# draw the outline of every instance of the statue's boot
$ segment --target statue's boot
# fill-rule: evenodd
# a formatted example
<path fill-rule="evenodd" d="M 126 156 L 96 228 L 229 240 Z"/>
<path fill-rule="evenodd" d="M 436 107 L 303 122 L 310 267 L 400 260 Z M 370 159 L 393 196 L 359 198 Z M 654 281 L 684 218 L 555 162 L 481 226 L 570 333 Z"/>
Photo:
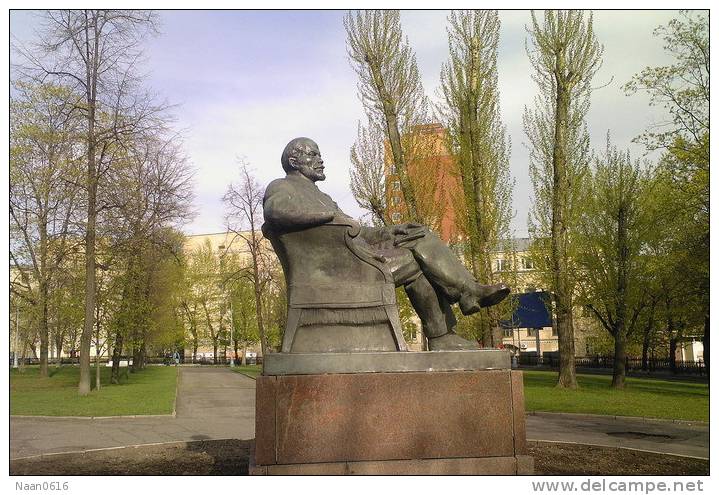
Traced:
<path fill-rule="evenodd" d="M 484 307 L 495 305 L 504 299 L 509 294 L 510 290 L 505 284 L 485 285 L 479 284 L 471 273 L 457 258 L 447 245 L 433 233 L 429 232 L 422 238 L 418 239 L 411 244 L 407 246 L 412 252 L 422 271 L 436 288 L 440 288 L 450 303 L 458 302 L 463 314 L 468 315 L 475 313 Z"/>
<path fill-rule="evenodd" d="M 487 285 L 475 284 L 475 286 L 465 290 L 459 300 L 459 305 L 461 310 L 464 315 L 469 315 L 478 312 L 481 308 L 495 305 L 505 299 L 510 292 L 510 288 L 505 285 L 501 284 Z"/>

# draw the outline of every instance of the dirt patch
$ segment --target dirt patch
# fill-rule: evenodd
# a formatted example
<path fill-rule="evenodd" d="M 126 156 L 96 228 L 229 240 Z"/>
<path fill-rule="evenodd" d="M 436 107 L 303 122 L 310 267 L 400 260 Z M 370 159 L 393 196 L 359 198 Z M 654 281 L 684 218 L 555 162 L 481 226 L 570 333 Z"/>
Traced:
<path fill-rule="evenodd" d="M 10 461 L 10 475 L 52 475 L 59 476 L 82 475 L 221 475 L 228 476 L 248 474 L 248 463 L 251 440 L 216 440 L 134 447 L 74 454 L 62 454 L 15 460 Z M 529 453 L 534 457 L 536 474 L 545 475 L 709 475 L 709 461 L 666 455 L 656 454 L 613 448 L 539 442 L 530 442 Z"/>
<path fill-rule="evenodd" d="M 535 474 L 540 475 L 670 475 L 674 476 L 687 475 L 709 475 L 709 461 L 698 459 L 636 451 L 616 448 L 569 444 L 542 442 L 530 442 L 529 452 L 535 459 Z"/>
<path fill-rule="evenodd" d="M 213 441 L 183 442 L 158 445 L 131 447 L 117 449 L 68 454 L 49 455 L 10 461 L 10 475 L 53 475 L 60 476 L 83 475 L 148 475 L 152 476 L 175 475 L 223 475 L 228 476 L 248 474 L 248 465 L 250 446 L 250 440 L 211 440 Z"/>

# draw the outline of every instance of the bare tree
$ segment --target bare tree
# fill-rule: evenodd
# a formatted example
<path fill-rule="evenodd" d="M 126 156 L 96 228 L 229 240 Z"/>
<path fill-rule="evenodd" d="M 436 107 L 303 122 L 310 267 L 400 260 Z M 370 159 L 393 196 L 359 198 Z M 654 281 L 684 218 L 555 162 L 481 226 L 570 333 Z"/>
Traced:
<path fill-rule="evenodd" d="M 509 153 L 510 143 L 500 117 L 497 66 L 496 62 L 500 23 L 497 12 L 489 10 L 452 11 L 449 17 L 449 61 L 442 66 L 441 86 L 444 103 L 440 110 L 448 132 L 449 147 L 453 153 L 461 188 L 455 198 L 455 210 L 461 230 L 465 236 L 465 257 L 478 281 L 484 284 L 495 284 L 496 275 L 492 263 L 492 252 L 498 248 L 501 241 L 510 237 L 512 191 L 514 183 L 509 170 Z M 498 307 L 492 307 L 482 312 L 479 321 L 485 346 L 495 346 L 502 337 L 494 334 L 499 327 Z"/>
<path fill-rule="evenodd" d="M 80 380 L 78 389 L 81 396 L 90 393 L 90 349 L 94 325 L 96 288 L 96 227 L 98 211 L 98 188 L 102 177 L 113 162 L 114 148 L 118 141 L 135 133 L 141 125 L 146 125 L 156 109 L 151 99 L 139 92 L 140 79 L 136 71 L 136 65 L 141 55 L 140 44 L 146 34 L 156 32 L 156 15 L 153 11 L 130 10 L 59 10 L 43 12 L 42 40 L 31 49 L 18 48 L 27 62 L 17 70 L 40 81 L 57 81 L 72 87 L 74 109 L 84 117 L 85 123 L 83 134 L 87 160 L 84 182 L 87 214 L 85 234 L 86 277 L 85 306 L 85 319 L 80 348 Z"/>
<path fill-rule="evenodd" d="M 245 244 L 250 255 L 250 268 L 242 271 L 235 275 L 247 277 L 252 283 L 254 291 L 256 320 L 263 355 L 270 351 L 265 323 L 263 304 L 263 292 L 271 280 L 270 255 L 260 230 L 263 219 L 262 209 L 264 190 L 249 171 L 247 162 L 241 161 L 240 166 L 240 183 L 231 183 L 223 198 L 226 210 L 226 223 L 229 231 L 236 235 L 232 242 L 238 241 Z"/>
<path fill-rule="evenodd" d="M 532 26 L 528 30 L 531 42 L 527 44 L 527 51 L 534 70 L 532 77 L 539 87 L 540 96 L 536 99 L 534 110 L 525 109 L 524 124 L 530 147 L 530 174 L 534 188 L 535 201 L 530 222 L 530 231 L 535 239 L 549 239 L 548 259 L 543 255 L 536 260 L 545 268 L 552 293 L 559 341 L 560 367 L 558 386 L 572 389 L 577 387 L 574 359 L 573 296 L 574 287 L 572 243 L 579 211 L 578 191 L 588 166 L 589 142 L 585 121 L 590 101 L 592 78 L 600 66 L 603 49 L 594 35 L 591 12 L 586 20 L 583 11 L 557 11 L 547 10 L 542 25 L 532 12 Z"/>
<path fill-rule="evenodd" d="M 417 185 L 408 169 L 411 162 L 417 160 L 412 156 L 418 152 L 412 148 L 423 141 L 412 133 L 415 127 L 427 123 L 428 106 L 414 54 L 408 42 L 403 39 L 399 11 L 393 10 L 368 10 L 348 13 L 344 19 L 349 57 L 353 67 L 359 78 L 358 86 L 359 96 L 367 114 L 370 124 L 379 126 L 385 139 L 388 143 L 392 165 L 396 167 L 409 220 L 425 223 L 424 214 L 417 200 Z M 383 144 L 374 142 L 373 149 Z"/>

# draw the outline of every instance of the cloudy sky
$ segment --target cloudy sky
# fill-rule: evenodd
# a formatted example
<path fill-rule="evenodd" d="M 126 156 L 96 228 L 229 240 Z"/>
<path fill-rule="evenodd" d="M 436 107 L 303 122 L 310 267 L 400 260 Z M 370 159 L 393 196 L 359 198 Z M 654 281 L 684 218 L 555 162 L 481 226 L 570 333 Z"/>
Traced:
<path fill-rule="evenodd" d="M 357 217 L 363 214 L 349 190 L 349 149 L 355 139 L 358 120 L 365 118 L 356 94 L 356 77 L 347 60 L 342 11 L 162 11 L 161 35 L 146 42 L 148 86 L 177 106 L 177 127 L 184 130 L 186 152 L 196 173 L 196 219 L 184 229 L 189 234 L 223 231 L 222 196 L 230 182 L 238 179 L 238 158 L 247 159 L 262 184 L 282 175 L 279 158 L 284 145 L 295 136 L 307 136 L 317 140 L 325 160 L 327 179 L 321 186 L 347 212 Z M 630 142 L 647 127 L 665 117 L 660 109 L 650 108 L 645 95 L 626 96 L 620 87 L 645 66 L 670 63 L 661 40 L 651 35 L 654 28 L 678 15 L 676 11 L 597 11 L 594 17 L 595 33 L 604 47 L 603 66 L 594 79 L 595 90 L 588 121 L 593 146 L 601 151 L 608 130 L 617 146 L 631 148 L 633 156 L 641 157 L 644 149 Z M 529 11 L 500 11 L 501 25 L 498 64 L 502 117 L 512 141 L 511 170 L 516 179 L 513 228 L 516 236 L 526 236 L 531 196 L 522 115 L 525 105 L 531 105 L 537 90 L 530 78 L 531 70 L 524 47 Z M 404 33 L 415 50 L 427 95 L 436 101 L 440 67 L 447 57 L 446 11 L 402 11 Z M 12 11 L 10 22 L 11 34 L 21 41 L 31 40 L 37 22 L 29 11 Z"/>

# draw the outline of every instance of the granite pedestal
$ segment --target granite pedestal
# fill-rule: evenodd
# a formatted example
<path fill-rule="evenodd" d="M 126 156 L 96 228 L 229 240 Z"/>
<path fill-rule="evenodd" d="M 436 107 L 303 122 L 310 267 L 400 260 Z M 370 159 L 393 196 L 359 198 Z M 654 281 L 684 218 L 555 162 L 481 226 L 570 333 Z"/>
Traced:
<path fill-rule="evenodd" d="M 400 352 L 335 354 L 328 360 L 328 354 L 269 354 L 265 361 L 265 375 L 257 377 L 256 398 L 256 438 L 250 474 L 532 474 L 533 460 L 526 455 L 526 442 L 522 374 L 510 369 L 509 355 L 505 350 L 468 351 Z"/>

